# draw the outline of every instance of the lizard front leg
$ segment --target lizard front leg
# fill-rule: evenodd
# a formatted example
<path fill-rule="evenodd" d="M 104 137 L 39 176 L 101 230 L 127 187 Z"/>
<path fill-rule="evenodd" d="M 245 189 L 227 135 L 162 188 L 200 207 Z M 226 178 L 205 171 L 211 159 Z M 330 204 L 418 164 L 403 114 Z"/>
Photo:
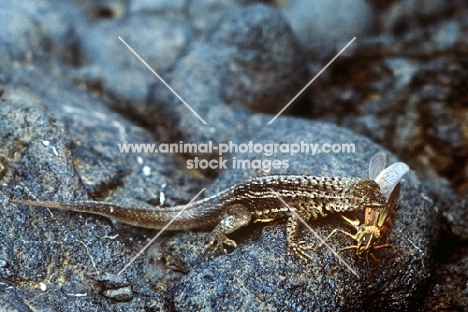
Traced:
<path fill-rule="evenodd" d="M 226 253 L 226 250 L 223 245 L 228 245 L 233 247 L 237 247 L 237 244 L 232 240 L 227 237 L 227 235 L 235 231 L 241 227 L 249 224 L 251 217 L 251 212 L 244 206 L 240 204 L 234 204 L 227 209 L 222 215 L 222 218 L 218 225 L 215 227 L 211 234 L 211 239 L 209 243 L 205 246 L 205 251 L 212 246 L 214 246 L 212 253 L 219 249 Z"/>

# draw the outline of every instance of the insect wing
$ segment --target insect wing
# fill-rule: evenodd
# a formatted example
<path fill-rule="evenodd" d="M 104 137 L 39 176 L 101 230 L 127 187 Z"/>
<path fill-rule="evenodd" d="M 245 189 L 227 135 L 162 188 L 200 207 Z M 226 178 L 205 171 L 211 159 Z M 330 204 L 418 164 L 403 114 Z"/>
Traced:
<path fill-rule="evenodd" d="M 375 180 L 379 184 L 382 195 L 388 200 L 394 188 L 400 181 L 403 176 L 409 169 L 409 168 L 404 162 L 398 162 L 385 169 L 379 174 Z"/>
<path fill-rule="evenodd" d="M 371 159 L 369 163 L 369 179 L 371 180 L 375 180 L 385 167 L 386 163 L 386 157 L 385 153 L 381 152 L 377 152 Z M 377 211 L 375 209 L 367 208 L 365 212 L 365 217 L 364 224 L 366 225 L 370 225 L 374 224 L 377 219 L 378 215 Z"/>
<path fill-rule="evenodd" d="M 379 227 L 383 226 L 386 220 L 389 215 L 393 214 L 398 200 L 400 195 L 400 183 L 398 183 L 393 189 L 387 202 L 384 208 L 376 210 L 375 209 L 367 208 L 365 212 L 365 225 L 374 225 Z"/>
<path fill-rule="evenodd" d="M 385 153 L 381 152 L 377 152 L 371 159 L 369 163 L 369 179 L 374 181 L 377 177 L 385 167 L 386 163 L 386 157 Z"/>
<path fill-rule="evenodd" d="M 376 225 L 380 228 L 384 225 L 388 217 L 392 215 L 395 210 L 396 205 L 398 200 L 400 196 L 400 183 L 398 183 L 394 188 L 384 208 L 378 212 L 378 216 L 376 219 L 375 225 Z"/>

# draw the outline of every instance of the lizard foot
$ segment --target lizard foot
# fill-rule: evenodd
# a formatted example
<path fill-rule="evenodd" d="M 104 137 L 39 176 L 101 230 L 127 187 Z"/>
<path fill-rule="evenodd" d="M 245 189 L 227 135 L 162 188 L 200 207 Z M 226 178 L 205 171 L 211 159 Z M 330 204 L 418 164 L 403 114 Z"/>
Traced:
<path fill-rule="evenodd" d="M 307 242 L 303 241 L 299 241 L 299 242 L 292 244 L 292 246 L 290 246 L 290 249 L 296 256 L 305 261 L 310 260 L 314 259 L 313 258 L 309 252 L 309 251 L 313 249 L 313 248 L 307 245 Z"/>
<path fill-rule="evenodd" d="M 205 247 L 203 251 L 204 254 L 208 249 L 212 248 L 211 252 L 209 253 L 209 257 L 210 256 L 215 252 L 219 250 L 223 251 L 226 255 L 227 251 L 224 247 L 224 245 L 227 245 L 236 248 L 237 246 L 236 242 L 235 241 L 230 239 L 223 233 L 212 233 L 212 237 L 210 241 Z"/>

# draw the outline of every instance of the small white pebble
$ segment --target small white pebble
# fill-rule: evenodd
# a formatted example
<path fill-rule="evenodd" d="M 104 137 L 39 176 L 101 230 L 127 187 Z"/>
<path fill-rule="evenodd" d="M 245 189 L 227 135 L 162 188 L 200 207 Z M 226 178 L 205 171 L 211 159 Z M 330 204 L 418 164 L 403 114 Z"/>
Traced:
<path fill-rule="evenodd" d="M 41 290 L 44 292 L 47 290 L 47 287 L 45 283 L 40 283 L 39 285 Z"/>
<path fill-rule="evenodd" d="M 137 156 L 137 163 L 141 165 L 143 164 L 143 160 L 141 156 Z"/>
<path fill-rule="evenodd" d="M 50 145 L 50 141 L 48 141 L 44 140 L 43 142 L 42 140 L 42 144 L 46 147 L 49 147 Z M 58 156 L 58 153 L 56 149 L 54 148 L 56 147 L 51 146 L 53 147 L 51 147 L 55 156 Z"/>
<path fill-rule="evenodd" d="M 55 156 L 58 156 L 58 153 L 55 147 L 51 146 L 53 147 L 51 147 Z"/>
<path fill-rule="evenodd" d="M 67 293 L 67 295 L 77 297 L 86 297 L 87 295 L 86 293 L 80 294 Z"/>
<path fill-rule="evenodd" d="M 143 165 L 142 171 L 144 176 L 149 176 L 151 173 L 151 169 L 150 167 L 145 165 L 144 167 Z"/>

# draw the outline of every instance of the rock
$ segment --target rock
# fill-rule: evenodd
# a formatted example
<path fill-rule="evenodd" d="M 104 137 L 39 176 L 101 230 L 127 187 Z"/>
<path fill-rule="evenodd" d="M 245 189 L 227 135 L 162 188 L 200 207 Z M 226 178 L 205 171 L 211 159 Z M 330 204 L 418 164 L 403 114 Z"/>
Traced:
<path fill-rule="evenodd" d="M 468 217 L 467 213 L 468 207 L 468 198 L 462 196 L 454 192 L 445 181 L 445 183 L 439 181 L 428 181 L 426 184 L 430 197 L 433 198 L 435 206 L 440 213 L 443 221 L 445 235 L 451 240 L 460 242 L 464 242 L 468 241 Z"/>
<path fill-rule="evenodd" d="M 53 10 L 51 4 L 46 1 L 30 2 L 21 2 L 1 1 L 0 12 L 0 27 L 2 31 L 0 35 L 0 59 L 2 62 L 11 61 L 17 61 L 30 64 L 37 61 L 44 62 L 50 62 L 58 59 L 64 62 L 72 62 L 75 56 L 73 49 L 78 40 L 73 24 L 60 13 Z"/>
<path fill-rule="evenodd" d="M 291 0 L 287 2 L 281 9 L 302 45 L 316 58 L 320 58 L 329 57 L 332 53 L 336 53 L 342 49 L 354 36 L 362 37 L 367 33 L 371 31 L 375 18 L 371 6 L 365 1 L 336 0 L 330 1 Z"/>
<path fill-rule="evenodd" d="M 160 202 L 161 193 L 165 193 L 165 202 L 170 205 L 191 196 L 183 195 L 183 188 L 177 188 L 168 180 L 164 182 L 163 171 L 191 189 L 197 185 L 189 176 L 177 175 L 181 162 L 169 155 L 139 155 L 119 152 L 117 142 L 152 142 L 149 133 L 129 123 L 119 115 L 111 113 L 102 102 L 77 87 L 50 74 L 46 75 L 38 70 L 28 70 L 17 66 L 14 70 L 2 63 L 3 72 L 9 79 L 2 85 L 4 90 L 0 114 L 7 117 L 0 122 L 2 169 L 1 197 L 3 210 L 0 216 L 2 248 L 0 256 L 6 264 L 0 268 L 2 283 L 20 280 L 26 281 L 25 285 L 15 287 L 18 296 L 39 310 L 58 309 L 72 309 L 80 305 L 84 310 L 103 309 L 112 309 L 112 302 L 102 296 L 94 278 L 84 272 L 102 273 L 118 271 L 134 255 L 129 246 L 146 240 L 145 232 L 136 233 L 132 238 L 125 236 L 131 232 L 118 230 L 106 219 L 31 208 L 23 206 L 11 206 L 4 201 L 8 197 L 56 200 L 73 200 L 106 197 L 112 191 L 123 203 L 132 198 L 140 206 L 148 204 L 137 200 Z M 149 305 L 164 306 L 163 297 L 150 288 L 148 279 L 135 273 L 142 264 L 142 258 L 127 270 L 133 277 L 127 279 L 133 290 L 143 296 L 121 304 L 128 310 L 137 310 Z M 38 293 L 36 286 L 45 279 L 49 281 L 47 291 Z M 111 291 L 107 296 L 121 300 L 120 292 L 116 290 L 117 294 Z M 149 175 L 142 172 L 143 165 L 154 169 Z M 124 185 L 130 185 L 135 193 L 130 194 Z M 169 185 L 166 191 L 164 184 Z"/>
<path fill-rule="evenodd" d="M 391 252 L 382 250 L 376 253 L 381 265 L 366 279 L 369 268 L 365 260 L 359 258 L 352 252 L 342 252 L 342 256 L 359 273 L 359 278 L 341 264 L 336 272 L 330 273 L 337 261 L 334 255 L 324 247 L 314 254 L 314 260 L 306 263 L 287 253 L 284 222 L 278 221 L 265 226 L 252 225 L 230 236 L 238 242 L 239 247 L 227 255 L 218 255 L 205 262 L 198 257 L 178 258 L 187 262 L 182 266 L 190 272 L 170 287 L 169 292 L 174 310 L 197 310 L 208 307 L 213 310 L 225 309 L 230 311 L 249 310 L 259 306 L 268 310 L 311 310 L 317 308 L 329 310 L 375 310 L 391 306 L 394 310 L 416 308 L 423 292 L 432 267 L 430 256 L 437 234 L 435 219 L 436 215 L 430 202 L 425 199 L 421 184 L 412 172 L 403 179 L 402 197 L 386 241 L 395 246 L 397 256 L 405 265 L 394 264 Z M 348 131 L 325 123 L 316 123 L 290 118 L 283 118 L 276 120 L 273 127 L 265 125 L 270 119 L 254 116 L 246 124 L 246 132 L 239 132 L 235 139 L 236 143 L 248 143 L 249 139 L 256 143 L 279 142 L 298 143 L 302 141 L 323 144 L 327 142 L 352 142 L 356 148 L 355 153 L 328 154 L 324 153 L 287 155 L 277 154 L 270 158 L 254 153 L 228 155 L 237 159 L 289 159 L 289 169 L 271 170 L 271 173 L 305 174 L 327 176 L 366 177 L 370 157 L 381 148 L 367 140 Z M 222 189 L 236 180 L 242 180 L 249 176 L 263 174 L 258 170 L 232 170 L 224 170 L 215 185 Z M 336 227 L 351 231 L 342 221 L 332 218 L 310 222 L 311 227 L 324 238 Z M 168 246 L 173 250 L 175 245 L 184 250 L 175 253 L 190 254 L 186 235 L 171 239 Z M 344 236 L 331 239 L 330 244 L 337 249 L 354 244 L 348 237 Z M 320 242 L 307 229 L 303 229 L 301 238 L 313 246 Z M 191 239 L 196 244 L 203 249 L 203 239 Z M 395 162 L 396 158 L 390 157 L 389 163 Z M 171 263 L 178 262 L 171 257 Z M 203 238 L 205 234 L 196 234 Z M 284 133 L 277 129 L 285 129 Z"/>
<path fill-rule="evenodd" d="M 109 97 L 116 100 L 107 102 L 112 108 L 121 111 L 125 111 L 141 118 L 141 122 L 154 123 L 147 111 L 147 103 L 148 93 L 152 84 L 161 83 L 152 73 L 119 39 L 121 38 L 155 71 L 164 79 L 188 47 L 194 34 L 190 26 L 185 22 L 175 18 L 143 16 L 137 16 L 123 19 L 106 20 L 90 26 L 81 34 L 82 66 L 69 71 L 69 76 L 78 81 L 83 81 L 91 85 L 96 85 Z"/>
<path fill-rule="evenodd" d="M 187 19 L 188 17 L 192 22 L 194 27 L 199 31 L 205 31 L 210 28 L 212 28 L 212 24 L 217 24 L 219 19 L 224 15 L 241 8 L 243 4 L 248 3 L 250 0 L 222 0 L 218 1 L 202 0 L 194 0 L 189 2 Z"/>
<path fill-rule="evenodd" d="M 192 141 L 212 140 L 217 141 L 227 140 L 236 130 L 231 121 L 245 119 L 247 111 L 244 107 L 257 111 L 268 112 L 277 112 L 285 106 L 306 83 L 307 71 L 304 66 L 305 56 L 287 24 L 279 12 L 264 5 L 254 5 L 229 11 L 230 5 L 221 6 L 225 10 L 216 21 L 209 21 L 210 29 L 205 29 L 201 37 L 197 38 L 190 25 L 176 17 L 157 17 L 136 15 L 128 18 L 101 22 L 91 26 L 91 30 L 81 34 L 84 66 L 68 72 L 73 79 L 95 85 L 111 100 L 109 105 L 113 108 L 131 115 L 141 123 L 156 128 L 158 134 L 163 138 Z M 189 108 L 177 98 L 118 40 L 119 35 L 185 100 Z M 210 131 L 206 131 L 204 124 L 193 114 L 189 114 L 191 108 L 211 126 Z M 187 129 L 183 137 L 177 128 Z M 204 7 L 202 1 L 190 5 Z M 195 15 L 198 9 L 190 12 Z"/>
<path fill-rule="evenodd" d="M 23 298 L 19 298 L 18 292 L 10 290 L 13 288 L 12 284 L 7 285 L 2 285 L 2 291 L 0 295 L 0 307 L 2 311 L 13 312 L 30 312 L 32 311 L 28 306 L 27 302 Z"/>
<path fill-rule="evenodd" d="M 190 52 L 179 61 L 172 74 L 169 83 L 191 107 L 196 112 L 207 122 L 209 129 L 193 114 L 174 96 L 163 86 L 154 88 L 152 99 L 156 102 L 154 109 L 162 110 L 163 114 L 154 114 L 154 119 L 173 128 L 185 129 L 182 139 L 192 142 L 208 141 L 225 142 L 237 131 L 239 122 L 247 118 L 248 111 L 244 107 L 263 112 L 276 112 L 283 108 L 306 83 L 306 71 L 304 67 L 304 56 L 295 41 L 286 23 L 277 11 L 262 5 L 253 5 L 224 15 L 213 29 L 205 34 L 201 42 L 194 44 Z"/>
<path fill-rule="evenodd" d="M 386 30 L 397 28 L 401 29 L 411 23 L 417 23 L 417 21 L 445 14 L 451 9 L 455 9 L 457 6 L 461 6 L 461 2 L 457 5 L 457 1 L 449 2 L 438 0 L 403 0 L 401 1 L 395 1 L 392 5 L 386 6 L 383 13 L 380 17 L 382 27 Z"/>
<path fill-rule="evenodd" d="M 391 6 L 372 0 L 373 10 L 364 2 L 355 2 L 349 12 L 366 12 L 353 20 L 340 14 L 346 1 L 312 5 L 327 9 L 333 23 L 325 31 L 334 35 L 330 42 L 319 24 L 312 33 L 327 46 L 306 54 L 280 11 L 285 12 L 287 6 L 276 0 L 276 8 L 247 0 L 150 2 L 142 0 L 57 1 L 47 0 L 32 2 L 1 1 L 0 12 L 0 130 L 0 309 L 18 311 L 77 310 L 182 310 L 411 310 L 462 309 L 466 304 L 466 198 L 461 195 L 468 185 L 466 88 L 468 11 L 461 2 L 424 1 L 415 19 L 401 24 L 421 0 L 392 1 Z M 137 207 L 168 206 L 185 203 L 206 186 L 205 197 L 253 176 L 277 173 L 366 177 L 369 159 L 375 152 L 385 150 L 391 163 L 398 161 L 384 146 L 392 151 L 415 170 L 404 176 L 398 208 L 383 243 L 392 243 L 402 264 L 395 263 L 391 250 L 385 249 L 375 251 L 380 267 L 357 257 L 353 249 L 339 253 L 358 274 L 359 278 L 342 265 L 333 270 L 338 259 L 325 247 L 314 253 L 312 261 L 304 262 L 287 253 L 284 220 L 250 225 L 230 235 L 240 247 L 207 258 L 203 253 L 211 228 L 165 233 L 121 275 L 116 274 L 154 235 L 156 231 L 124 227 L 103 217 L 9 204 L 7 198 L 62 200 L 99 199 Z M 150 143 L 152 148 L 182 140 L 186 143 L 226 142 L 245 143 L 353 143 L 357 152 L 304 154 L 231 152 L 223 155 L 229 167 L 225 170 L 189 170 L 186 162 L 199 155 L 207 159 L 219 158 L 216 152 L 207 154 L 124 151 L 124 143 Z M 322 68 L 325 57 L 340 49 L 355 31 L 362 34 L 313 85 L 310 94 L 299 100 L 310 102 L 307 108 L 296 102 L 291 113 L 311 120 L 281 116 L 271 126 L 266 123 Z M 204 126 L 116 37 L 121 35 L 208 123 Z M 336 227 L 354 233 L 352 228 L 336 216 L 308 222 L 324 238 Z M 337 250 L 356 243 L 349 237 L 339 234 L 328 241 Z M 375 11 L 379 12 L 382 32 L 367 36 Z M 239 170 L 232 167 L 233 157 L 258 166 Z M 319 240 L 305 228 L 300 237 L 314 247 Z M 318 21 L 321 16 L 318 9 L 310 14 Z M 392 16 L 396 7 L 409 9 Z M 274 159 L 284 166 L 269 168 Z M 307 20 L 300 20 L 300 26 L 309 25 Z M 362 221 L 363 213 L 354 213 Z"/>
<path fill-rule="evenodd" d="M 446 262 L 441 264 L 435 272 L 436 276 L 432 282 L 432 286 L 428 295 L 423 309 L 426 311 L 435 311 L 463 309 L 468 306 L 468 286 L 467 282 L 468 276 L 468 254 L 466 246 L 456 250 L 454 254 L 455 258 L 445 260 Z"/>
<path fill-rule="evenodd" d="M 437 261 L 437 265 L 432 278 L 428 287 L 429 291 L 424 304 L 423 310 L 428 311 L 455 310 L 468 305 L 468 287 L 467 283 L 468 261 L 468 255 L 466 245 L 468 238 L 468 220 L 467 216 L 468 202 L 467 198 L 455 193 L 450 187 L 447 182 L 439 181 L 428 181 L 425 184 L 429 196 L 434 202 L 435 209 L 440 213 L 442 229 L 441 234 L 442 238 L 434 252 L 434 257 Z"/>
<path fill-rule="evenodd" d="M 102 294 L 106 297 L 117 301 L 122 302 L 128 301 L 132 299 L 132 292 L 131 287 L 127 286 L 128 287 L 124 287 L 117 289 L 104 290 Z"/>
<path fill-rule="evenodd" d="M 183 12 L 184 9 L 187 8 L 188 0 L 181 0 L 171 1 L 167 0 L 163 1 L 157 1 L 157 2 L 149 0 L 135 0 L 130 3 L 129 14 L 134 15 L 140 13 L 158 13 L 177 12 Z"/>
<path fill-rule="evenodd" d="M 314 92 L 310 95 L 312 115 L 316 118 L 337 123 L 387 146 L 404 160 L 428 179 L 446 178 L 458 186 L 465 185 L 467 180 L 466 172 L 468 152 L 468 138 L 466 129 L 467 111 L 462 103 L 466 102 L 466 85 L 467 60 L 457 48 L 465 44 L 467 10 L 458 17 L 447 18 L 426 26 L 415 27 L 397 35 L 388 33 L 384 33 L 372 38 L 357 42 L 349 47 L 348 56 L 342 56 L 337 73 L 332 72 L 330 76 L 324 76 L 321 85 L 312 86 Z M 351 83 L 345 77 L 356 77 Z"/>

